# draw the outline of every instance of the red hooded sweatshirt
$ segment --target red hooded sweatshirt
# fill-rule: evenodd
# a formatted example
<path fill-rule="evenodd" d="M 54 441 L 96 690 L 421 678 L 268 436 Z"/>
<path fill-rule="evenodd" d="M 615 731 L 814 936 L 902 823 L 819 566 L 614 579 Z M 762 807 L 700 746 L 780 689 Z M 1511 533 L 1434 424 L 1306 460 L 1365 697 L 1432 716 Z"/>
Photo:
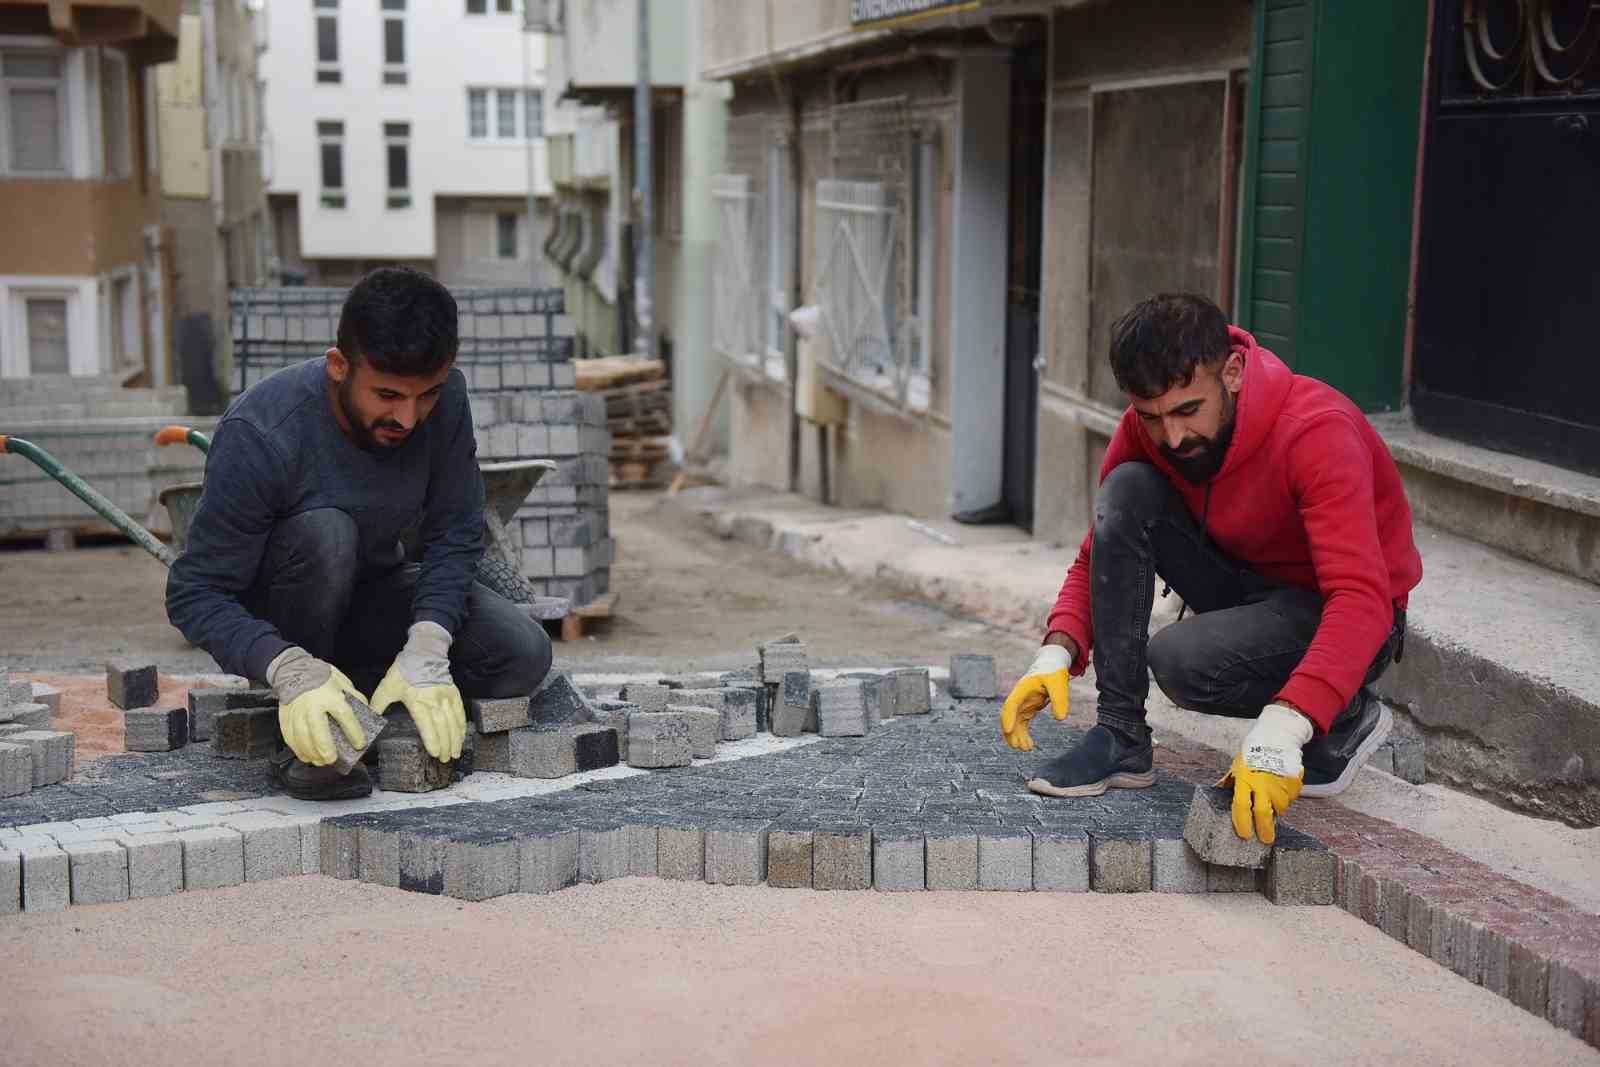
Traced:
<path fill-rule="evenodd" d="M 1301 709 L 1322 733 L 1348 704 L 1393 625 L 1393 608 L 1406 605 L 1408 593 L 1421 580 L 1422 564 L 1413 539 L 1411 514 L 1398 470 L 1382 439 L 1350 399 L 1318 380 L 1297 375 L 1245 331 L 1230 326 L 1231 346 L 1245 357 L 1244 383 L 1238 397 L 1234 435 L 1222 467 L 1212 480 L 1204 530 L 1220 551 L 1266 577 L 1318 591 L 1325 602 L 1321 621 L 1308 650 L 1276 698 Z M 1122 462 L 1144 462 L 1156 466 L 1178 490 L 1193 517 L 1201 521 L 1207 487 L 1186 482 L 1165 460 L 1130 405 L 1111 440 L 1100 471 L 1101 480 Z M 1094 639 L 1089 580 L 1092 528 L 1068 572 L 1047 628 L 1068 634 L 1082 651 L 1073 673 L 1082 674 Z"/>

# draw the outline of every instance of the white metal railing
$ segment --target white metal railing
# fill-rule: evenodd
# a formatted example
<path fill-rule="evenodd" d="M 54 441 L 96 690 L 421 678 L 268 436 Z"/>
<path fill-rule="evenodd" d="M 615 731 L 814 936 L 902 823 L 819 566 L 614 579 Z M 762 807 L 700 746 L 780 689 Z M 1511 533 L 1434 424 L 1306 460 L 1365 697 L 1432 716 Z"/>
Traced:
<path fill-rule="evenodd" d="M 816 272 L 813 289 L 830 349 L 829 369 L 871 389 L 891 394 L 902 407 L 907 403 L 914 332 L 900 317 L 905 309 L 898 308 L 901 230 L 904 215 L 895 197 L 880 183 L 826 179 L 816 182 Z"/>
<path fill-rule="evenodd" d="M 759 269 L 756 243 L 757 199 L 750 175 L 722 174 L 712 178 L 712 193 L 717 212 L 718 226 L 714 268 L 713 343 L 717 353 L 741 365 L 755 367 L 760 365 L 760 311 L 763 305 L 764 269 Z"/>

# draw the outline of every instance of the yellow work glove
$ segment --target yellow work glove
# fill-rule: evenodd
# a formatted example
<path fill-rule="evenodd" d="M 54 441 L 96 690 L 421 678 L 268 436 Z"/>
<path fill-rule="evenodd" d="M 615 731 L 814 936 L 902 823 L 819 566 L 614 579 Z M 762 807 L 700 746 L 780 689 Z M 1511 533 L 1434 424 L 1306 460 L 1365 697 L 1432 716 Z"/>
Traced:
<path fill-rule="evenodd" d="M 1301 753 L 1302 746 L 1311 740 L 1313 729 L 1311 721 L 1299 711 L 1281 704 L 1272 704 L 1264 709 L 1244 741 L 1228 772 L 1218 784 L 1233 786 L 1232 824 L 1239 837 L 1246 840 L 1256 837 L 1264 844 L 1273 844 L 1276 836 L 1276 819 L 1284 814 L 1300 793 L 1304 775 Z"/>
<path fill-rule="evenodd" d="M 366 744 L 365 733 L 346 699 L 346 693 L 364 699 L 348 678 L 335 667 L 312 656 L 301 647 L 291 646 L 276 657 L 267 667 L 266 678 L 278 697 L 280 731 L 286 743 L 298 759 L 312 766 L 333 765 L 337 755 L 328 721 L 330 717 L 336 721 L 354 747 L 361 748 Z"/>
<path fill-rule="evenodd" d="M 461 755 L 466 727 L 465 710 L 461 696 L 450 675 L 448 653 L 452 639 L 449 632 L 435 622 L 415 622 L 408 630 L 408 641 L 373 694 L 372 708 L 381 714 L 393 703 L 402 703 L 410 713 L 428 753 L 436 759 L 449 763 Z"/>
<path fill-rule="evenodd" d="M 1011 692 L 1003 706 L 999 723 L 1006 741 L 1014 750 L 1029 752 L 1034 746 L 1029 730 L 1029 722 L 1048 703 L 1056 720 L 1065 720 L 1069 711 L 1069 683 L 1072 654 L 1066 647 L 1047 643 L 1041 647 L 1033 663 Z"/>

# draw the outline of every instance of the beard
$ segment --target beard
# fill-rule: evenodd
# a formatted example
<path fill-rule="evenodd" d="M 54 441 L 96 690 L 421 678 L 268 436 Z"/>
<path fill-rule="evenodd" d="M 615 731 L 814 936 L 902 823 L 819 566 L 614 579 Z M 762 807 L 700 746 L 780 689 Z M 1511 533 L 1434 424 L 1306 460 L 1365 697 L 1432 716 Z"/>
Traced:
<path fill-rule="evenodd" d="M 1231 393 L 1222 389 L 1224 410 L 1222 426 L 1214 437 L 1207 438 L 1196 435 L 1184 438 L 1176 449 L 1163 445 L 1159 449 L 1164 458 L 1183 479 L 1194 485 L 1203 485 L 1219 472 L 1225 460 L 1236 426 L 1236 402 Z"/>
<path fill-rule="evenodd" d="M 339 383 L 335 395 L 348 424 L 354 443 L 363 450 L 371 452 L 382 452 L 391 451 L 405 444 L 409 437 L 390 443 L 379 438 L 375 431 L 380 428 L 399 431 L 404 428 L 395 421 L 382 417 L 367 422 L 353 403 L 353 375 Z"/>

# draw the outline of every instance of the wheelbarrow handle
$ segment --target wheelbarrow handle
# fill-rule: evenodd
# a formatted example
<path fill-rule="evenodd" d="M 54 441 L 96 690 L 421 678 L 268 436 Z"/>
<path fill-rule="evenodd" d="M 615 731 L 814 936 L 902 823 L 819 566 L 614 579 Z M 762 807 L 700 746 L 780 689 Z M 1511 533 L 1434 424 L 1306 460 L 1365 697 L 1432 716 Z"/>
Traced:
<path fill-rule="evenodd" d="M 159 430 L 154 437 L 155 444 L 162 446 L 181 443 L 187 443 L 198 448 L 203 452 L 209 453 L 210 437 L 197 430 L 179 425 L 169 425 Z"/>
<path fill-rule="evenodd" d="M 173 551 L 136 522 L 114 503 L 67 469 L 46 450 L 22 438 L 0 434 L 0 452 L 21 455 L 29 460 L 165 565 L 170 567 L 176 558 Z"/>

